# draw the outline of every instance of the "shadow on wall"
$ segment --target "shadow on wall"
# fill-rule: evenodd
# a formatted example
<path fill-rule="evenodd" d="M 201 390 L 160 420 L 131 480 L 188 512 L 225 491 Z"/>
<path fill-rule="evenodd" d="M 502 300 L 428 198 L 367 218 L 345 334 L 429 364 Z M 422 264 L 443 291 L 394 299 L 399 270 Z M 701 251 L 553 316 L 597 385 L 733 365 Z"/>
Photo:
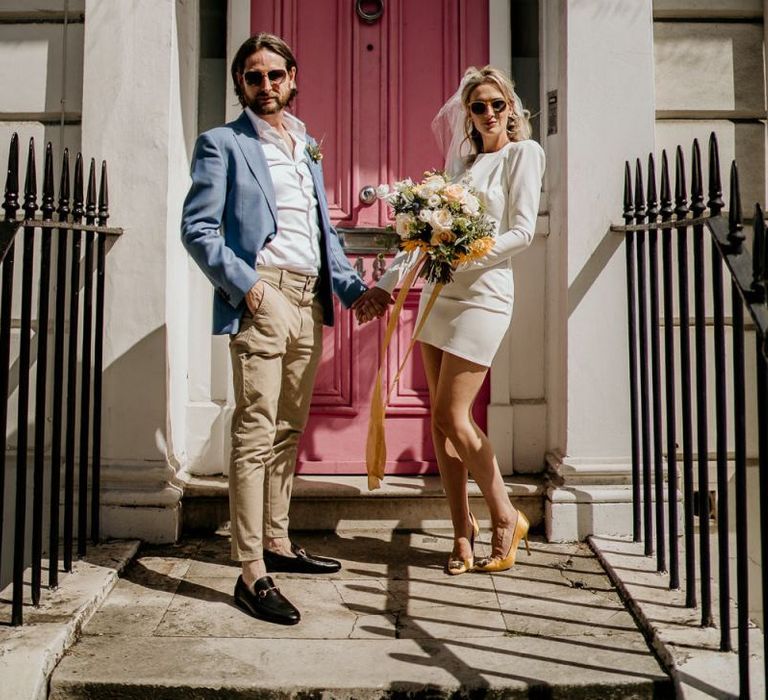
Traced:
<path fill-rule="evenodd" d="M 568 317 L 572 315 L 607 265 L 617 250 L 623 243 L 623 236 L 608 229 L 605 234 L 571 284 L 568 290 Z"/>

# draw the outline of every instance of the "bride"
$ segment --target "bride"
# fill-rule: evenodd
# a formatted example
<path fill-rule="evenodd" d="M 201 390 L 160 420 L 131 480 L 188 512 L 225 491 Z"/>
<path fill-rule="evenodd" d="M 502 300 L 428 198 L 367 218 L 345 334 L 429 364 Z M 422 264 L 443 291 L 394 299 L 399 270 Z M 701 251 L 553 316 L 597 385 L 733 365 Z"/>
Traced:
<path fill-rule="evenodd" d="M 511 505 L 490 440 L 472 419 L 471 408 L 511 320 L 514 294 L 511 258 L 526 249 L 533 239 L 545 161 L 542 147 L 530 139 L 531 129 L 528 117 L 509 79 L 501 70 L 488 66 L 481 69 L 468 69 L 455 96 L 442 108 L 433 125 L 438 139 L 447 145 L 446 172 L 455 177 L 468 177 L 473 188 L 479 193 L 498 228 L 493 248 L 484 258 L 458 267 L 452 281 L 443 288 L 418 337 L 430 395 L 432 436 L 443 487 L 448 501 L 454 532 L 454 544 L 445 570 L 453 576 L 473 570 L 487 572 L 502 571 L 513 567 L 519 542 L 524 539 L 527 546 L 529 523 L 524 514 Z M 468 502 L 468 478 L 470 474 L 478 485 L 487 504 L 492 522 L 492 556 L 475 561 L 473 547 L 479 528 Z M 400 253 L 377 284 L 378 295 L 387 302 L 404 273 L 409 256 Z M 433 289 L 427 284 L 421 293 L 420 316 Z M 358 309 L 358 322 L 367 322 L 374 317 Z"/>

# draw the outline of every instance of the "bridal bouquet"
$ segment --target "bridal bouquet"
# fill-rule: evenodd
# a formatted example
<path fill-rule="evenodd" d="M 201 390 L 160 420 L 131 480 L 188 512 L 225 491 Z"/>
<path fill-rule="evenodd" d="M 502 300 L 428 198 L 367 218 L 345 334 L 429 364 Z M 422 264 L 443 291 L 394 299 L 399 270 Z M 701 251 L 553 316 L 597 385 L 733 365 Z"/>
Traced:
<path fill-rule="evenodd" d="M 377 188 L 377 195 L 388 204 L 394 214 L 394 228 L 398 249 L 410 252 L 417 250 L 423 252 L 425 263 L 419 275 L 434 284 L 446 284 L 452 281 L 454 272 L 458 265 L 481 258 L 491 250 L 495 233 L 494 222 L 484 212 L 484 207 L 477 194 L 466 181 L 450 182 L 442 172 L 425 172 L 424 180 L 415 184 L 410 178 L 397 182 L 393 186 L 381 185 Z"/>

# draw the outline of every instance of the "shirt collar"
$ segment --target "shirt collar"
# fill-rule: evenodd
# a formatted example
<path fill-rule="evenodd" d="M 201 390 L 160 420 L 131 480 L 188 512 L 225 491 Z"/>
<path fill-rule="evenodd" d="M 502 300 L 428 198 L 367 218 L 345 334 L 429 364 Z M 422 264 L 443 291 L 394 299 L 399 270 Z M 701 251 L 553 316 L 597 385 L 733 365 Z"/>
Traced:
<path fill-rule="evenodd" d="M 283 122 L 285 127 L 295 140 L 307 141 L 307 134 L 305 124 L 290 112 L 284 111 L 283 116 Z M 276 129 L 267 122 L 255 114 L 249 107 L 245 107 L 245 111 L 258 135 L 262 138 L 270 135 L 277 136 Z"/>

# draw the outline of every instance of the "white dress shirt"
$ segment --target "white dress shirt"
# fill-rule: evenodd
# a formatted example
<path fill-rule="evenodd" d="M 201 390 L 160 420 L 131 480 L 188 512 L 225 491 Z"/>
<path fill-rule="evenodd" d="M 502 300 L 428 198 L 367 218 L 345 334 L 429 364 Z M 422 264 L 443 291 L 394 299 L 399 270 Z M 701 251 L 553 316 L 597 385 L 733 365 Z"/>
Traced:
<path fill-rule="evenodd" d="M 246 111 L 260 138 L 276 195 L 277 215 L 277 235 L 258 253 L 256 265 L 274 267 L 308 275 L 318 275 L 321 263 L 319 221 L 314 184 L 307 160 L 306 128 L 299 119 L 287 112 L 283 113 L 283 123 L 293 141 L 293 150 L 275 128 L 246 107 Z"/>

